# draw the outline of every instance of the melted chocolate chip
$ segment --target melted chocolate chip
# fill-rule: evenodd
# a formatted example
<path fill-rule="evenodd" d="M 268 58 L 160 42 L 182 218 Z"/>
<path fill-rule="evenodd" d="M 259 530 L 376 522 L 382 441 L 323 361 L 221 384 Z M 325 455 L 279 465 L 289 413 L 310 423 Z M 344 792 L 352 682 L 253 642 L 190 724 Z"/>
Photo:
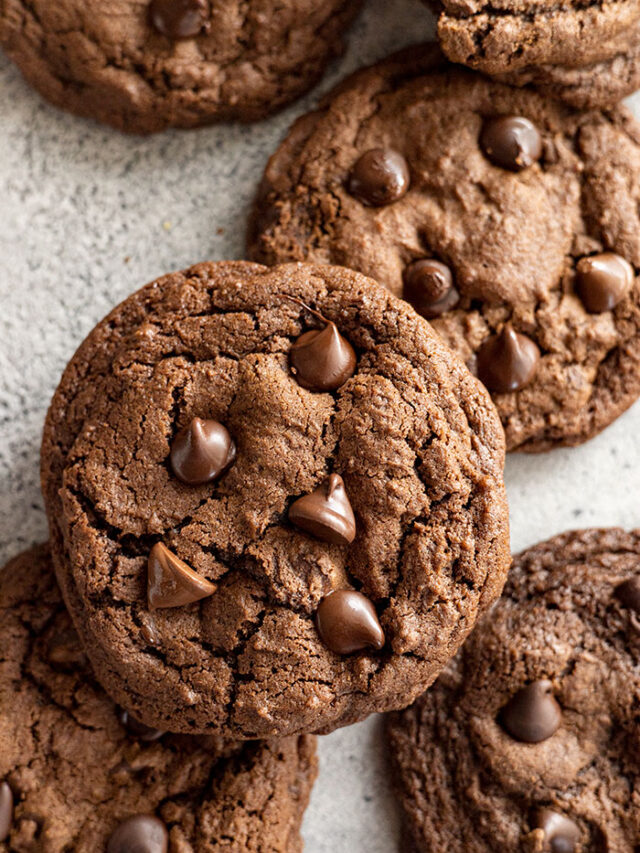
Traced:
<path fill-rule="evenodd" d="M 211 595 L 215 592 L 216 586 L 199 575 L 161 543 L 157 543 L 151 550 L 148 561 L 148 605 L 150 609 L 179 607 L 198 601 Z"/>
<path fill-rule="evenodd" d="M 173 40 L 196 37 L 200 34 L 207 25 L 209 12 L 209 6 L 207 0 L 151 0 L 149 8 L 149 17 L 152 25 L 160 33 Z"/>
<path fill-rule="evenodd" d="M 538 743 L 551 737 L 560 726 L 562 714 L 561 709 L 552 692 L 552 685 L 550 681 L 543 679 L 529 684 L 516 693 L 503 708 L 500 714 L 500 722 L 504 729 L 516 740 L 529 743 Z"/>
<path fill-rule="evenodd" d="M 492 336 L 482 344 L 477 354 L 477 376 L 489 390 L 498 393 L 505 393 L 521 389 L 529 383 L 535 374 L 540 358 L 539 348 L 530 338 L 514 331 L 510 324 L 506 324 L 500 333 Z"/>
<path fill-rule="evenodd" d="M 340 333 L 336 325 L 303 304 L 306 309 L 320 318 L 326 324 L 322 330 L 313 329 L 302 334 L 292 345 L 289 358 L 292 371 L 299 385 L 310 390 L 320 392 L 337 390 L 354 374 L 357 361 L 353 347 Z"/>
<path fill-rule="evenodd" d="M 391 149 L 377 148 L 368 151 L 361 156 L 354 166 L 349 177 L 348 188 L 350 193 L 365 205 L 378 207 L 388 205 L 402 198 L 407 192 L 410 182 L 410 175 L 406 160 L 400 153 Z"/>
<path fill-rule="evenodd" d="M 576 272 L 576 290 L 586 310 L 591 313 L 599 313 L 613 309 L 628 293 L 633 285 L 635 274 L 633 268 L 626 259 L 614 253 L 602 253 L 595 255 L 581 258 L 577 265 Z"/>
<path fill-rule="evenodd" d="M 552 853 L 575 853 L 580 836 L 580 830 L 576 823 L 564 815 L 546 807 L 536 813 L 534 821 L 535 827 L 543 829 L 545 838 L 545 849 Z"/>
<path fill-rule="evenodd" d="M 372 647 L 378 651 L 384 646 L 385 636 L 374 607 L 370 600 L 359 592 L 348 590 L 340 590 L 331 593 L 322 600 L 316 614 L 316 625 L 321 639 L 327 647 L 338 654 L 345 655 Z"/>
<path fill-rule="evenodd" d="M 341 476 L 333 474 L 311 493 L 300 498 L 292 504 L 288 516 L 293 524 L 320 539 L 331 544 L 344 545 L 350 544 L 355 537 L 356 530 L 354 514 Z"/>
<path fill-rule="evenodd" d="M 164 824 L 158 818 L 148 815 L 138 815 L 125 820 L 112 834 L 107 845 L 107 853 L 167 853 L 168 847 L 168 833 Z"/>
<path fill-rule="evenodd" d="M 0 843 L 8 839 L 13 819 L 14 801 L 12 790 L 7 782 L 0 782 Z"/>
<path fill-rule="evenodd" d="M 161 738 L 165 732 L 147 726 L 136 719 L 125 710 L 123 708 L 118 715 L 121 724 L 132 737 L 143 742 L 152 742 Z"/>
<path fill-rule="evenodd" d="M 77 669 L 82 667 L 87 663 L 87 659 L 82 647 L 76 631 L 70 627 L 55 634 L 50 640 L 48 646 L 48 660 L 53 667 L 62 669 L 69 668 Z"/>
<path fill-rule="evenodd" d="M 480 144 L 489 161 L 502 168 L 513 171 L 520 171 L 529 167 L 539 160 L 542 154 L 542 141 L 540 133 L 535 125 L 526 118 L 518 116 L 503 116 L 485 120 L 481 133 Z"/>
<path fill-rule="evenodd" d="M 198 485 L 213 481 L 222 475 L 233 463 L 236 457 L 236 447 L 227 429 L 216 420 L 203 420 L 197 417 L 192 419 L 191 423 L 177 435 L 172 444 L 170 458 L 173 471 L 178 478 L 189 485 Z"/>
<path fill-rule="evenodd" d="M 455 307 L 459 301 L 459 294 L 454 286 L 451 271 L 446 265 L 434 259 L 423 259 L 414 262 L 407 266 L 403 275 L 403 296 L 415 309 L 419 314 L 427 319 L 432 319 L 439 316 Z"/>
<path fill-rule="evenodd" d="M 615 596 L 625 608 L 630 609 L 640 614 L 640 576 L 636 576 L 626 580 L 617 586 L 614 591 Z"/>

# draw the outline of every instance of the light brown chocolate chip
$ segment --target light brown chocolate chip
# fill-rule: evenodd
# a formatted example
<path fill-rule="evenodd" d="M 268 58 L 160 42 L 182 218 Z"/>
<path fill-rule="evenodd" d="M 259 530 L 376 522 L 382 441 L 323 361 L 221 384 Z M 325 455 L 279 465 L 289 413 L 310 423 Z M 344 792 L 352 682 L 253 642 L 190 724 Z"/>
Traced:
<path fill-rule="evenodd" d="M 319 635 L 327 647 L 338 654 L 344 655 L 370 648 L 379 650 L 384 646 L 385 636 L 374 607 L 370 600 L 357 591 L 347 590 L 339 590 L 328 595 L 321 602 L 316 614 L 316 622 Z"/>
<path fill-rule="evenodd" d="M 151 550 L 148 561 L 148 587 L 147 592 L 149 609 L 180 607 L 198 601 L 211 595 L 215 592 L 216 586 L 199 575 L 178 557 L 161 543 L 157 543 Z"/>
<path fill-rule="evenodd" d="M 320 539 L 331 544 L 348 545 L 354 540 L 356 532 L 355 518 L 342 478 L 338 474 L 333 474 L 313 492 L 300 498 L 292 504 L 288 516 L 293 524 Z"/>

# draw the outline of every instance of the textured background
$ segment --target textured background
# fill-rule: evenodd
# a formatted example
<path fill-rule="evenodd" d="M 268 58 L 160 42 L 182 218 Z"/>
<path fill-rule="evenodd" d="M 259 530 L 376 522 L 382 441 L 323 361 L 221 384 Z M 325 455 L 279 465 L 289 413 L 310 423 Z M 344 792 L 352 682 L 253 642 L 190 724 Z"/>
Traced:
<path fill-rule="evenodd" d="M 296 116 L 307 110 L 326 89 L 346 73 L 403 45 L 429 37 L 433 31 L 430 15 L 417 0 L 372 0 L 353 30 L 348 53 L 333 67 L 317 91 L 275 118 L 255 126 L 220 126 L 198 131 L 166 133 L 149 139 L 130 138 L 51 109 L 26 87 L 13 67 L 0 56 L 0 562 L 47 535 L 38 484 L 38 446 L 45 410 L 63 367 L 85 335 L 111 307 L 143 284 L 161 274 L 206 259 L 241 258 L 243 251 L 244 220 L 267 158 Z M 507 483 L 511 505 L 513 546 L 516 550 L 569 528 L 602 525 L 640 525 L 640 404 L 636 406 L 604 433 L 583 447 L 536 457 L 514 456 L 507 461 Z M 306 853 L 390 853 L 397 850 L 398 821 L 391 799 L 377 718 L 321 739 L 321 772 L 305 822 Z"/>

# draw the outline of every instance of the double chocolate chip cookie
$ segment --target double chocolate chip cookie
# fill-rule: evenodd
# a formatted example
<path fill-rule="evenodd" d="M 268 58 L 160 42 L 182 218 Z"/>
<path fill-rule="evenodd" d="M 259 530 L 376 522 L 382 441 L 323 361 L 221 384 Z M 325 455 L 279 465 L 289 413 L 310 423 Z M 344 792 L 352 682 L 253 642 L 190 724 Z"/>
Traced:
<path fill-rule="evenodd" d="M 0 6 L 0 44 L 19 67 L 27 80 L 50 102 L 79 115 L 94 118 L 127 132 L 148 133 L 171 127 L 193 127 L 219 120 L 238 119 L 248 121 L 262 118 L 306 91 L 320 76 L 328 60 L 341 51 L 343 33 L 359 9 L 361 0 L 156 0 L 105 0 L 96 4 L 80 0 L 30 0 L 4 0 Z"/>
<path fill-rule="evenodd" d="M 435 685 L 412 707 L 389 718 L 388 732 L 398 791 L 416 853 L 511 853 L 516 850 L 530 853 L 633 853 L 640 841 L 640 778 L 638 712 L 640 691 L 640 531 L 592 530 L 563 534 L 516 556 L 503 597 L 479 624 L 464 648 Z"/>
<path fill-rule="evenodd" d="M 290 264 L 274 269 L 238 262 L 200 265 L 158 280 L 131 296 L 96 327 L 69 364 L 51 405 L 43 439 L 43 484 L 52 533 L 55 566 L 69 610 L 100 679 L 111 694 L 145 724 L 166 730 L 251 738 L 330 729 L 361 719 L 371 712 L 406 705 L 432 682 L 502 587 L 508 562 L 507 511 L 502 478 L 504 439 L 495 410 L 481 385 L 410 307 L 358 273 L 335 267 Z"/>
<path fill-rule="evenodd" d="M 0 571 L 0 853 L 183 853 L 211 853 L 215 851 L 301 853 L 299 828 L 315 774 L 314 738 L 307 736 L 263 743 L 223 744 L 215 738 L 172 735 L 144 726 L 110 700 L 95 681 L 55 584 L 48 549 L 43 545 L 19 556 Z"/>
<path fill-rule="evenodd" d="M 640 265 L 640 128 L 623 108 L 605 112 L 579 112 L 529 89 L 518 89 L 444 62 L 436 49 L 428 47 L 410 50 L 352 76 L 326 99 L 319 110 L 298 120 L 268 165 L 256 203 L 249 242 L 252 257 L 270 264 L 293 258 L 344 264 L 372 276 L 412 303 L 491 391 L 505 429 L 508 448 L 535 451 L 586 441 L 622 413 L 640 394 L 640 294 L 635 276 Z"/>
<path fill-rule="evenodd" d="M 617 0 L 593 4 L 572 0 L 559 4 L 551 0 L 500 0 L 496 3 L 483 0 L 426 0 L 438 17 L 438 35 L 443 51 L 451 60 L 492 75 L 500 75 L 518 85 L 533 82 L 576 106 L 612 106 L 640 86 L 640 4 L 635 0 Z"/>

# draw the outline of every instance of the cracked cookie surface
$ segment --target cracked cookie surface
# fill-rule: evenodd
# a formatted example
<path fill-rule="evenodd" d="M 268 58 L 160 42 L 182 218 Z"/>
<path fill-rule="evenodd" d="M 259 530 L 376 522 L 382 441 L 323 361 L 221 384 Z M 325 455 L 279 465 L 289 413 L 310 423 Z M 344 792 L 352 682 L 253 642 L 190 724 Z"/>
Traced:
<path fill-rule="evenodd" d="M 154 815 L 168 831 L 168 853 L 214 853 L 218 851 L 277 853 L 301 853 L 299 828 L 316 771 L 314 738 L 307 736 L 260 743 L 224 744 L 217 738 L 162 734 L 123 724 L 122 712 L 96 683 L 58 591 L 47 546 L 39 546 L 20 555 L 0 570 L 0 791 L 0 853 L 92 853 L 106 850 L 108 840 L 120 824 L 134 815 Z M 10 788 L 13 804 L 7 809 L 6 791 Z"/>
<path fill-rule="evenodd" d="M 250 256 L 267 264 L 295 260 L 344 264 L 373 277 L 401 296 L 408 266 L 424 258 L 435 258 L 449 267 L 460 299 L 430 322 L 473 371 L 482 345 L 507 324 L 534 341 L 542 354 L 534 378 L 517 391 L 493 394 L 507 437 L 507 449 L 539 450 L 583 442 L 604 428 L 634 402 L 640 392 L 640 297 L 637 281 L 614 309 L 590 314 L 575 293 L 576 267 L 583 257 L 604 252 L 619 253 L 637 272 L 640 265 L 640 130 L 626 110 L 580 112 L 529 89 L 513 87 L 446 63 L 436 48 L 413 48 L 350 77 L 323 101 L 319 110 L 299 119 L 268 164 L 255 205 L 248 242 Z M 541 156 L 529 167 L 515 173 L 490 161 L 480 146 L 484 122 L 495 116 L 524 116 L 533 123 L 541 138 Z M 350 191 L 350 175 L 363 153 L 383 147 L 394 150 L 405 159 L 410 177 L 404 195 L 382 206 L 366 205 Z"/>
<path fill-rule="evenodd" d="M 170 730 L 247 738 L 330 729 L 362 719 L 372 712 L 408 704 L 433 680 L 471 630 L 477 616 L 501 591 L 508 562 L 507 512 L 503 482 L 504 437 L 488 394 L 457 358 L 407 305 L 361 274 L 335 267 L 291 264 L 272 269 L 242 262 L 203 264 L 158 280 L 130 297 L 97 326 L 72 359 L 51 404 L 44 432 L 42 470 L 57 574 L 72 615 L 100 679 L 111 694 L 146 724 Z M 334 323 L 355 352 L 354 374 L 335 391 L 320 393 L 302 388 L 288 366 L 293 342 L 320 324 L 297 300 L 303 301 Z M 172 474 L 168 459 L 174 436 L 195 417 L 219 420 L 227 429 L 237 449 L 232 467 L 214 484 L 185 485 Z M 340 589 L 354 589 L 373 604 L 362 616 L 378 618 L 386 636 L 382 650 L 345 654 L 334 653 L 321 641 L 313 618 L 323 598 Z M 287 516 L 293 502 L 317 489 L 330 474 L 340 474 L 355 516 L 355 540 L 330 545 L 292 525 Z M 215 592 L 197 603 L 150 612 L 146 595 L 148 555 L 159 541 L 215 587 Z"/>
<path fill-rule="evenodd" d="M 234 0 L 191 0 L 202 7 L 202 28 L 188 38 L 171 38 L 152 25 L 149 0 L 109 0 L 99 3 L 70 0 L 53 4 L 45 0 L 4 0 L 0 5 L 0 44 L 18 66 L 26 78 L 49 102 L 79 115 L 93 118 L 127 132 L 148 133 L 171 127 L 195 127 L 218 120 L 258 120 L 305 92 L 321 75 L 326 63 L 342 49 L 344 32 L 361 5 L 343 0 Z"/>
<path fill-rule="evenodd" d="M 628 853 L 636 848 L 640 832 L 637 706 L 640 699 L 640 532 L 606 529 L 565 533 L 516 556 L 503 597 L 479 624 L 464 647 L 433 687 L 412 707 L 389 718 L 387 731 L 397 790 L 417 853 L 463 850 L 467 853 L 548 853 L 555 850 L 565 853 Z M 505 710 L 524 685 L 547 680 L 545 700 L 559 703 L 560 726 L 537 744 L 518 741 L 504 726 Z M 544 707 L 533 702 L 534 716 L 544 722 Z"/>

